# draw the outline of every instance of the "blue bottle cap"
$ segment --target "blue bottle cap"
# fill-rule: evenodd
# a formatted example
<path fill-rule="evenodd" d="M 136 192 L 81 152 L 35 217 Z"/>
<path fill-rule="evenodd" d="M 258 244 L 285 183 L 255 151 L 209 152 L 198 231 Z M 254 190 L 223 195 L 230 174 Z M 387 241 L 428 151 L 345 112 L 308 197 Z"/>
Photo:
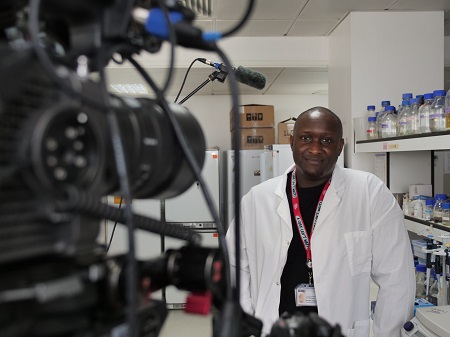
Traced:
<path fill-rule="evenodd" d="M 444 90 L 434 90 L 433 93 L 434 97 L 439 96 L 446 96 L 446 91 Z"/>
<path fill-rule="evenodd" d="M 418 100 L 417 98 L 413 98 L 410 100 L 410 104 L 415 104 L 419 101 Z"/>
<path fill-rule="evenodd" d="M 381 104 L 382 106 L 386 106 L 390 105 L 390 101 L 382 101 Z"/>
<path fill-rule="evenodd" d="M 410 100 L 403 100 L 402 102 L 402 106 L 406 106 L 410 104 Z"/>
<path fill-rule="evenodd" d="M 376 117 L 370 116 L 372 117 L 368 117 L 368 121 L 371 122 L 375 122 L 376 121 Z"/>
<path fill-rule="evenodd" d="M 389 111 L 394 111 L 395 109 L 395 107 L 390 105 L 388 107 L 387 105 L 385 109 Z"/>
<path fill-rule="evenodd" d="M 367 110 L 375 110 L 375 106 L 373 105 L 369 105 L 368 107 L 367 105 Z"/>
<path fill-rule="evenodd" d="M 445 209 L 450 209 L 450 203 L 445 202 L 445 203 L 442 204 L 442 208 Z"/>
<path fill-rule="evenodd" d="M 404 93 L 403 95 L 402 93 L 402 98 L 403 100 L 412 98 L 413 97 L 412 93 Z"/>
<path fill-rule="evenodd" d="M 428 206 L 432 206 L 434 204 L 433 199 L 426 199 L 425 203 L 427 207 Z"/>
<path fill-rule="evenodd" d="M 425 100 L 429 99 L 433 99 L 433 93 L 426 93 L 425 92 L 424 97 Z"/>

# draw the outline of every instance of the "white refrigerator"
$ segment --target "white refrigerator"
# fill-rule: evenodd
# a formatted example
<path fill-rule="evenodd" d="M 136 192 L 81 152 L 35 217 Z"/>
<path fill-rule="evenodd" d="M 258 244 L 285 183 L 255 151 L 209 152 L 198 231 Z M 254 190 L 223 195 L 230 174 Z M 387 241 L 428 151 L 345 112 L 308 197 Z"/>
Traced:
<path fill-rule="evenodd" d="M 240 196 L 239 200 L 254 186 L 261 182 L 260 161 L 260 157 L 264 150 L 240 150 L 240 188 Z M 224 222 L 227 228 L 234 216 L 234 188 L 235 150 L 229 150 L 224 152 L 224 194 L 223 196 L 225 213 Z"/>
<path fill-rule="evenodd" d="M 199 182 L 195 182 L 187 191 L 177 197 L 165 200 L 165 213 L 167 222 L 173 224 L 185 227 L 189 227 L 202 237 L 201 247 L 218 248 L 219 246 L 217 228 L 207 203 L 205 199 Z M 207 150 L 205 156 L 205 160 L 202 172 L 202 176 L 210 192 L 215 209 L 220 219 L 220 157 L 219 150 Z M 181 309 L 185 307 L 186 298 L 189 292 L 180 290 L 173 286 L 169 286 L 165 288 L 166 301 L 168 309 Z M 174 249 L 178 249 L 185 245 L 184 241 L 168 237 L 165 237 L 163 250 Z"/>

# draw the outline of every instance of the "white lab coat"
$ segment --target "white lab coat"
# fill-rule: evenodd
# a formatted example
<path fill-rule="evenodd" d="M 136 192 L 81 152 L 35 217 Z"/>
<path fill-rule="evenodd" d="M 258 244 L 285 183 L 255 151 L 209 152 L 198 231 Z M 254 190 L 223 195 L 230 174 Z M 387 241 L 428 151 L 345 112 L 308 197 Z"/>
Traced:
<path fill-rule="evenodd" d="M 313 271 L 319 315 L 332 325 L 339 324 L 345 336 L 368 337 L 370 328 L 370 283 L 371 277 L 379 287 L 373 327 L 375 337 L 399 337 L 402 325 L 413 317 L 415 290 L 414 266 L 411 246 L 404 224 L 403 214 L 392 194 L 380 179 L 371 173 L 343 168 L 336 166 L 333 172 L 332 181 L 325 197 L 311 241 Z M 290 211 L 286 191 L 287 174 L 293 167 L 283 175 L 254 186 L 241 200 L 241 304 L 244 310 L 263 321 L 263 334 L 269 334 L 273 323 L 278 317 L 280 293 L 280 280 L 293 234 Z M 235 272 L 234 241 L 235 233 L 233 220 L 227 233 L 232 271 Z"/>

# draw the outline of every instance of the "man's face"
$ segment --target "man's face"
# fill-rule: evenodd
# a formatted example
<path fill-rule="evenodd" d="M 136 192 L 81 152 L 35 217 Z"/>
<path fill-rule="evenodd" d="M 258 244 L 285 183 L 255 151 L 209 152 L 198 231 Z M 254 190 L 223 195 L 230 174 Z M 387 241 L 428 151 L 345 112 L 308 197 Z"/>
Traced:
<path fill-rule="evenodd" d="M 338 158 L 342 150 L 344 142 L 339 133 L 338 123 L 330 114 L 316 110 L 309 113 L 304 114 L 297 120 L 293 135 L 291 137 L 291 146 L 297 174 L 299 187 L 310 187 L 319 185 L 327 180 L 331 175 Z"/>

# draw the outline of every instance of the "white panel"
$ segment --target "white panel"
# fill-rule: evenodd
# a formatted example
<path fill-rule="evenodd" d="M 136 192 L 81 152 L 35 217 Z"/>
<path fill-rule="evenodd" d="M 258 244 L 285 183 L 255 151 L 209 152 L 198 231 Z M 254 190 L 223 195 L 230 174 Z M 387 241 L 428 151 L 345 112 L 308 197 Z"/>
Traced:
<path fill-rule="evenodd" d="M 390 7 L 397 0 L 350 0 L 346 1 L 326 0 L 317 0 L 313 1 L 309 1 L 299 18 L 312 19 L 342 19 L 351 11 L 360 11 L 383 10 Z"/>
<path fill-rule="evenodd" d="M 414 152 L 406 152 L 390 153 L 390 161 L 389 159 L 390 167 L 390 190 L 394 193 L 405 193 L 409 191 L 409 185 L 414 184 L 432 184 L 431 177 L 431 155 L 429 151 L 418 151 Z"/>
<path fill-rule="evenodd" d="M 328 71 L 325 67 L 323 68 L 285 68 L 281 73 L 278 79 L 285 83 L 323 83 L 328 84 Z"/>
<path fill-rule="evenodd" d="M 281 7 L 280 2 L 271 0 L 259 0 L 255 2 L 255 6 L 250 18 L 254 20 L 273 19 L 271 20 L 288 19 L 293 19 L 296 17 L 307 1 L 305 0 L 283 0 Z M 235 0 L 227 0 L 225 1 L 217 1 L 217 7 L 215 12 L 218 19 L 234 19 L 236 20 L 241 19 L 247 5 L 247 1 Z"/>
<path fill-rule="evenodd" d="M 287 95 L 308 94 L 312 94 L 318 91 L 328 91 L 328 83 L 312 83 L 308 84 L 304 83 L 298 83 L 294 85 L 289 83 L 283 83 L 276 84 L 267 89 L 267 94 L 275 95 L 276 94 Z"/>
<path fill-rule="evenodd" d="M 167 199 L 165 203 L 166 211 L 166 218 L 167 222 L 213 222 L 212 216 L 204 197 L 202 189 L 198 182 L 196 182 L 185 192 L 176 198 Z M 219 151 L 215 150 L 206 151 L 205 162 L 202 171 L 202 176 L 211 194 L 216 211 L 219 212 Z"/>
<path fill-rule="evenodd" d="M 335 19 L 319 20 L 315 20 L 299 19 L 301 20 L 296 20 L 292 27 L 289 31 L 288 36 L 327 36 L 332 29 L 337 26 L 340 20 Z"/>
<path fill-rule="evenodd" d="M 287 32 L 289 28 L 292 24 L 292 21 L 286 20 L 249 20 L 242 29 L 235 33 L 234 37 L 263 36 L 271 36 L 276 37 L 283 36 Z M 217 20 L 216 23 L 217 31 L 226 31 L 235 26 L 239 23 L 239 21 L 225 20 Z"/>
<path fill-rule="evenodd" d="M 240 150 L 240 167 L 240 180 L 241 184 L 240 189 L 240 198 L 244 195 L 254 186 L 260 183 L 260 155 L 265 150 Z M 225 151 L 226 159 L 226 184 L 225 182 L 226 190 L 225 196 L 227 201 L 227 213 L 226 224 L 228 225 L 234 216 L 234 161 L 235 155 L 233 150 Z"/>
<path fill-rule="evenodd" d="M 274 170 L 272 157 L 274 151 L 270 150 L 268 150 L 261 153 L 260 158 L 260 180 L 261 182 L 265 181 L 274 177 Z"/>
<path fill-rule="evenodd" d="M 292 150 L 291 149 L 290 144 L 273 144 L 272 147 L 274 154 L 273 158 L 274 160 L 274 168 L 273 172 L 275 177 L 281 175 L 294 163 L 293 158 Z"/>
<path fill-rule="evenodd" d="M 414 10 L 421 10 L 426 11 L 439 9 L 446 10 L 450 10 L 450 2 L 447 0 L 429 0 L 425 1 L 421 0 L 399 0 L 389 9 Z"/>

